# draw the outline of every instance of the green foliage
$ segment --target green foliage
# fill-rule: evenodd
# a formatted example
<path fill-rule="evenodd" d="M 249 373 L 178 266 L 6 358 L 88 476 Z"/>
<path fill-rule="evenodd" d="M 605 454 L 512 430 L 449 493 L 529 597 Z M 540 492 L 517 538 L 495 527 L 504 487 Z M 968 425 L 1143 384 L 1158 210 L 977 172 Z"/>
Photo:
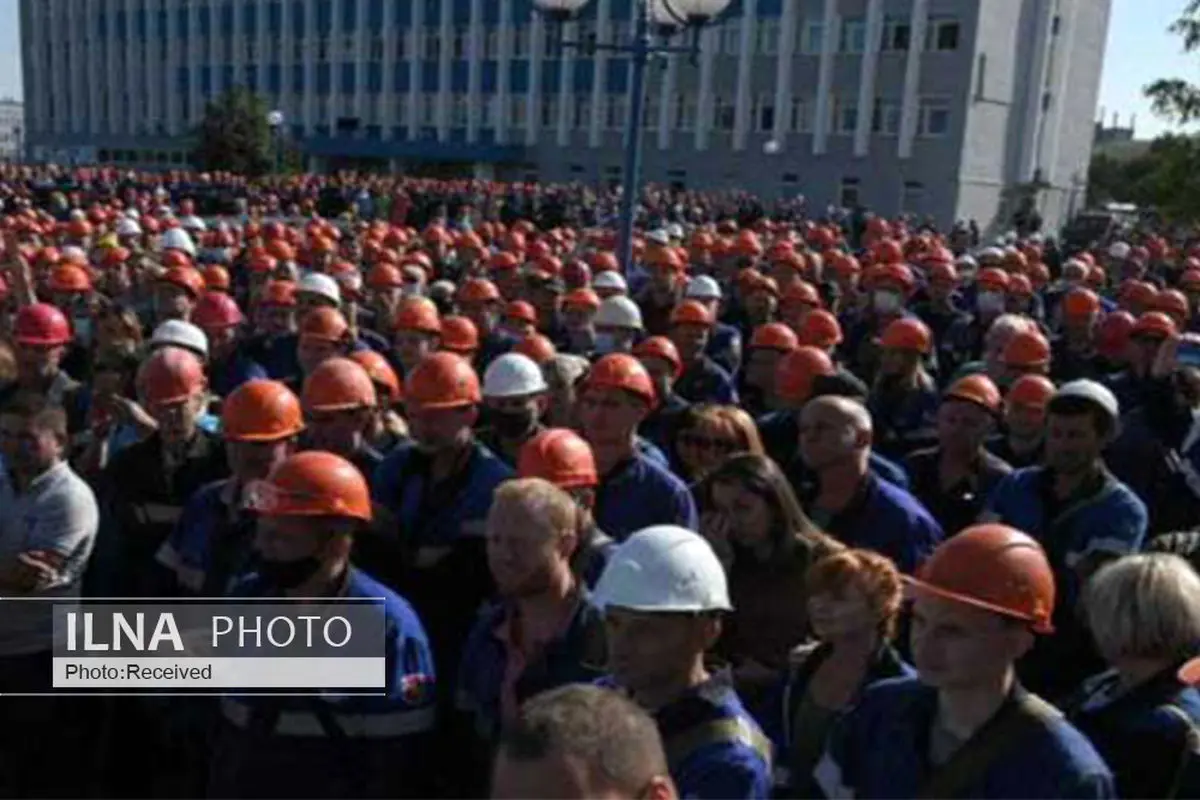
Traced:
<path fill-rule="evenodd" d="M 244 87 L 234 87 L 207 105 L 204 117 L 196 132 L 196 147 L 191 161 L 202 170 L 224 170 L 252 176 L 259 176 L 274 169 L 275 146 L 271 129 L 267 121 L 268 108 L 262 99 Z"/>
<path fill-rule="evenodd" d="M 1165 78 L 1156 81 L 1144 88 L 1145 94 L 1151 99 L 1154 112 L 1175 123 L 1182 124 L 1200 120 L 1200 87 L 1183 78 Z M 1200 48 L 1200 0 L 1188 0 L 1180 17 L 1170 26 L 1169 31 L 1182 37 L 1185 52 L 1193 52 Z"/>
<path fill-rule="evenodd" d="M 1192 222 L 1200 219 L 1200 139 L 1191 136 L 1165 135 L 1153 142 L 1144 154 L 1127 160 L 1120 160 L 1101 153 L 1093 157 L 1089 173 L 1089 205 L 1096 206 L 1109 202 L 1132 203 L 1144 208 L 1154 208 L 1167 220 L 1175 222 Z"/>

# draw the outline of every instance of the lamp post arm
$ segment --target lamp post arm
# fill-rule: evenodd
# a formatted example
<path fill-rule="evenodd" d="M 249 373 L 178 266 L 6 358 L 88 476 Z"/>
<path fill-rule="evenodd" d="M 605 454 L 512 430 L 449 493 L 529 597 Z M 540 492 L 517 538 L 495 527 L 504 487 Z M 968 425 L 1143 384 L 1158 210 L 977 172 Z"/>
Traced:
<path fill-rule="evenodd" d="M 632 70 L 629 95 L 630 104 L 627 117 L 626 146 L 620 214 L 619 245 L 619 257 L 624 272 L 628 275 L 633 265 L 633 234 L 637 204 L 640 198 L 643 124 L 645 100 L 645 83 L 646 69 L 651 56 L 656 52 L 651 39 L 648 9 L 644 3 L 637 16 L 634 39 L 630 48 Z"/>

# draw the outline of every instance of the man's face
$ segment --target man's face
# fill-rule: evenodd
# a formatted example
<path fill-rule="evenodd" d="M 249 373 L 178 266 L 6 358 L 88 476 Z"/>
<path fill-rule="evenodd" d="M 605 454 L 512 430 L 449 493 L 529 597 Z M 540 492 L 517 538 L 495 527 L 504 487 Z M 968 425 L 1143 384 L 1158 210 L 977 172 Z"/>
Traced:
<path fill-rule="evenodd" d="M 44 346 L 23 344 L 15 347 L 15 354 L 18 376 L 22 381 L 35 382 L 52 379 L 57 373 L 65 352 L 65 346 Z"/>
<path fill-rule="evenodd" d="M 670 337 L 678 349 L 682 361 L 686 363 L 696 360 L 704 351 L 709 335 L 709 328 L 701 325 L 685 324 L 676 324 L 670 330 Z"/>
<path fill-rule="evenodd" d="M 799 431 L 801 455 L 807 465 L 815 471 L 841 462 L 852 455 L 856 450 L 856 433 L 851 422 L 835 409 L 824 405 L 810 403 L 802 412 Z"/>
<path fill-rule="evenodd" d="M 1051 414 L 1048 419 L 1046 441 L 1046 464 L 1059 472 L 1070 476 L 1090 469 L 1100 455 L 1103 443 L 1096 430 L 1095 421 L 1090 413 L 1068 415 L 1060 414 Z"/>
<path fill-rule="evenodd" d="M 150 404 L 148 410 L 158 424 L 158 431 L 164 443 L 170 445 L 182 444 L 191 440 L 196 433 L 198 420 L 203 408 L 204 398 L 203 394 L 195 394 L 180 402 L 161 404 Z"/>
<path fill-rule="evenodd" d="M 408 418 L 411 433 L 418 447 L 424 452 L 431 455 L 451 450 L 466 442 L 478 412 L 474 407 L 439 409 L 427 409 L 415 404 L 410 404 L 408 408 Z"/>
<path fill-rule="evenodd" d="M 416 367 L 424 357 L 435 350 L 435 341 L 432 336 L 418 331 L 408 330 L 401 330 L 396 332 L 393 341 L 396 353 L 399 361 L 406 371 L 410 371 Z"/>
<path fill-rule="evenodd" d="M 472 302 L 462 304 L 462 313 L 475 324 L 481 337 L 491 332 L 496 326 L 499 315 L 499 310 L 495 302 Z"/>
<path fill-rule="evenodd" d="M 609 606 L 605 613 L 605 626 L 609 670 L 619 684 L 629 690 L 660 686 L 673 681 L 689 670 L 697 655 L 705 651 L 709 645 L 704 628 L 709 622 L 690 615 L 642 612 Z"/>
<path fill-rule="evenodd" d="M 758 388 L 768 395 L 773 391 L 776 366 L 782 355 L 780 351 L 767 347 L 757 347 L 750 350 L 747 358 L 745 376 L 747 384 Z"/>
<path fill-rule="evenodd" d="M 159 321 L 174 319 L 188 320 L 195 303 L 190 293 L 181 287 L 171 283 L 159 282 L 154 288 L 154 299 Z"/>
<path fill-rule="evenodd" d="M 915 665 L 922 682 L 937 689 L 965 689 L 994 683 L 1021 653 L 1020 639 L 1031 635 L 1010 624 L 999 615 L 958 602 L 929 595 L 919 594 L 913 606 L 911 634 L 911 645 Z"/>
<path fill-rule="evenodd" d="M 30 420 L 23 420 L 17 427 L 18 433 L 17 448 L 13 455 L 12 462 L 13 469 L 19 474 L 29 478 L 40 475 L 53 466 L 62 458 L 63 445 L 53 431 L 43 426 L 39 427 Z"/>
<path fill-rule="evenodd" d="M 991 416 L 987 410 L 973 403 L 952 400 L 941 404 L 937 414 L 937 423 L 939 444 L 950 451 L 963 453 L 976 451 L 983 443 L 991 429 Z"/>
<path fill-rule="evenodd" d="M 592 388 L 580 393 L 578 401 L 578 415 L 583 434 L 593 445 L 620 444 L 628 441 L 646 414 L 646 407 L 643 401 L 622 390 L 606 388 Z"/>
<path fill-rule="evenodd" d="M 349 409 L 334 411 L 311 411 L 306 414 L 306 431 L 313 449 L 329 451 L 347 457 L 351 456 L 359 450 L 363 441 L 363 432 L 369 419 L 369 412 L 362 409 Z"/>
<path fill-rule="evenodd" d="M 1031 439 L 1040 436 L 1044 431 L 1046 416 L 1046 409 L 1026 404 L 1011 404 L 1006 407 L 1005 418 L 1005 423 L 1009 431 L 1018 438 Z"/>
<path fill-rule="evenodd" d="M 310 374 L 322 363 L 338 354 L 338 345 L 331 341 L 304 336 L 300 338 L 297 348 L 297 357 L 302 371 L 305 375 Z"/>
<path fill-rule="evenodd" d="M 236 479 L 244 484 L 254 480 L 263 480 L 269 475 L 270 471 L 285 460 L 293 448 L 288 440 L 269 442 L 226 441 L 226 452 L 231 471 Z"/>
<path fill-rule="evenodd" d="M 297 318 L 294 307 L 271 305 L 262 307 L 259 312 L 259 326 L 262 332 L 270 336 L 278 336 L 292 332 L 295 328 Z"/>
<path fill-rule="evenodd" d="M 322 535 L 319 531 L 323 521 L 318 518 L 291 516 L 269 516 L 263 515 L 258 518 L 254 543 L 256 551 L 266 560 L 280 562 L 291 562 L 317 555 L 322 548 Z"/>
<path fill-rule="evenodd" d="M 550 587 L 555 570 L 561 568 L 571 550 L 564 546 L 560 532 L 552 529 L 548 520 L 539 518 L 521 503 L 509 503 L 494 504 L 488 517 L 486 542 L 488 565 L 500 594 L 511 599 L 534 596 L 544 592 Z"/>

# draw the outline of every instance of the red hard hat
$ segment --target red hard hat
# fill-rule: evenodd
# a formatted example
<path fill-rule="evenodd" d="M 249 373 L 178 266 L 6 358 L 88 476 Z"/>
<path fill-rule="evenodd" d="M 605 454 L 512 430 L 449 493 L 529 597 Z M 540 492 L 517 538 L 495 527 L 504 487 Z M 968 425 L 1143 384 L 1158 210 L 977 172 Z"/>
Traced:
<path fill-rule="evenodd" d="M 372 506 L 367 482 L 357 467 L 345 459 L 332 453 L 321 451 L 305 451 L 292 455 L 273 469 L 267 479 L 250 485 L 247 496 L 251 509 L 265 516 L 341 517 L 368 521 L 372 520 Z"/>
<path fill-rule="evenodd" d="M 229 295 L 222 292 L 214 292 L 210 291 L 201 296 L 192 314 L 191 320 L 198 326 L 204 329 L 212 329 L 232 327 L 242 323 L 244 319 L 236 301 Z"/>
<path fill-rule="evenodd" d="M 375 407 L 377 403 L 375 385 L 368 373 L 359 363 L 347 358 L 332 358 L 324 361 L 309 374 L 304 382 L 301 398 L 304 409 L 311 411 L 330 412 Z"/>
<path fill-rule="evenodd" d="M 479 348 L 478 330 L 473 321 L 467 317 L 455 315 L 445 317 L 441 321 L 441 336 L 440 349 L 468 357 L 474 354 Z"/>
<path fill-rule="evenodd" d="M 754 329 L 749 346 L 751 349 L 766 348 L 786 352 L 794 351 L 800 344 L 797 335 L 791 328 L 782 323 L 773 322 L 760 325 Z M 814 311 L 809 315 L 818 313 Z"/>
<path fill-rule="evenodd" d="M 478 377 L 468 361 L 454 352 L 438 351 L 425 357 L 407 378 L 405 388 L 405 402 L 419 409 L 439 409 L 456 408 L 481 403 L 481 392 Z"/>
<path fill-rule="evenodd" d="M 34 346 L 55 346 L 69 343 L 72 339 L 71 329 L 65 316 L 57 307 L 42 302 L 21 307 L 17 313 L 14 328 L 14 339 L 18 344 Z"/>
<path fill-rule="evenodd" d="M 825 309 L 814 309 L 806 315 L 800 325 L 798 336 L 800 345 L 812 346 L 824 349 L 835 347 L 843 341 L 843 332 L 836 316 Z"/>
<path fill-rule="evenodd" d="M 184 289 L 194 298 L 200 297 L 206 290 L 205 280 L 199 271 L 191 267 L 171 267 L 159 278 L 160 282 L 172 284 Z"/>
<path fill-rule="evenodd" d="M 652 408 L 657 402 L 657 392 L 648 372 L 641 362 L 633 355 L 621 353 L 605 355 L 596 362 L 585 378 L 582 391 L 599 388 L 623 390 L 644 399 Z"/>
<path fill-rule="evenodd" d="M 1044 375 L 1032 374 L 1025 374 L 1012 383 L 1005 398 L 1006 404 L 1025 406 L 1041 409 L 1045 409 L 1055 393 L 1056 389 L 1052 381 Z"/>
<path fill-rule="evenodd" d="M 597 487 L 599 481 L 593 453 L 588 442 L 572 430 L 564 428 L 553 428 L 542 431 L 526 442 L 519 452 L 517 466 L 518 477 L 525 478 L 535 477 L 544 479 L 564 489 Z"/>
<path fill-rule="evenodd" d="M 170 405 L 186 401 L 206 386 L 204 368 L 199 358 L 191 352 L 177 347 L 164 347 L 153 352 L 139 369 L 138 382 L 144 395 L 145 402 L 150 406 Z"/>
<path fill-rule="evenodd" d="M 652 336 L 637 344 L 633 349 L 633 354 L 640 359 L 650 357 L 657 358 L 671 364 L 676 379 L 683 373 L 683 366 L 681 358 L 675 345 L 669 338 L 662 336 Z"/>
<path fill-rule="evenodd" d="M 836 371 L 830 358 L 824 351 L 814 347 L 800 346 L 795 350 L 785 354 L 776 365 L 775 380 L 775 394 L 781 399 L 794 404 L 801 404 L 807 401 L 811 396 L 815 378 L 819 376 L 833 376 Z"/>
<path fill-rule="evenodd" d="M 442 333 L 442 323 L 437 306 L 432 300 L 422 297 L 409 297 L 402 301 L 396 311 L 393 325 L 396 330 L 411 330 L 425 333 L 438 334 Z"/>
<path fill-rule="evenodd" d="M 929 353 L 932 348 L 933 338 L 929 328 L 921 321 L 914 317 L 905 317 L 893 321 L 887 325 L 882 334 L 880 340 L 881 346 L 885 348 L 917 352 L 923 354 Z"/>
<path fill-rule="evenodd" d="M 402 386 L 394 369 L 385 356 L 371 349 L 364 349 L 352 352 L 349 357 L 365 369 L 372 381 L 376 384 L 377 392 L 381 389 L 386 395 L 388 405 L 393 405 L 399 402 L 403 397 Z"/>
<path fill-rule="evenodd" d="M 948 388 L 943 396 L 945 400 L 959 400 L 973 403 L 982 407 L 993 413 L 999 412 L 1001 405 L 1001 395 L 995 384 L 987 375 L 978 373 L 965 376 L 957 380 Z"/>

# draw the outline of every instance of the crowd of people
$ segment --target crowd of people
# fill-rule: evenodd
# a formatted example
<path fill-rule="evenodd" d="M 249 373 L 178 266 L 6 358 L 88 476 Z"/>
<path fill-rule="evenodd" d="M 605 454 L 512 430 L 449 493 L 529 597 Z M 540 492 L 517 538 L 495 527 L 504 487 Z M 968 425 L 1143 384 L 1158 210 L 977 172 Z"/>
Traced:
<path fill-rule="evenodd" d="M 351 176 L 273 178 L 7 167 L 0 174 L 0 593 L 7 597 L 382 597 L 387 619 L 387 689 L 381 695 L 0 697 L 9 722 L 0 735 L 0 792 L 6 796 L 303 797 L 1200 797 L 1200 333 L 1200 244 L 1144 231 L 1074 252 L 1037 233 L 980 243 L 978 230 L 844 211 L 813 215 L 803 205 L 649 187 L 641 199 L 632 264 L 618 261 L 613 192 L 567 187 Z M 53 630 L 50 619 L 5 605 L 0 621 L 0 695 L 50 691 Z M 232 201 L 234 214 L 208 213 L 214 195 Z"/>

